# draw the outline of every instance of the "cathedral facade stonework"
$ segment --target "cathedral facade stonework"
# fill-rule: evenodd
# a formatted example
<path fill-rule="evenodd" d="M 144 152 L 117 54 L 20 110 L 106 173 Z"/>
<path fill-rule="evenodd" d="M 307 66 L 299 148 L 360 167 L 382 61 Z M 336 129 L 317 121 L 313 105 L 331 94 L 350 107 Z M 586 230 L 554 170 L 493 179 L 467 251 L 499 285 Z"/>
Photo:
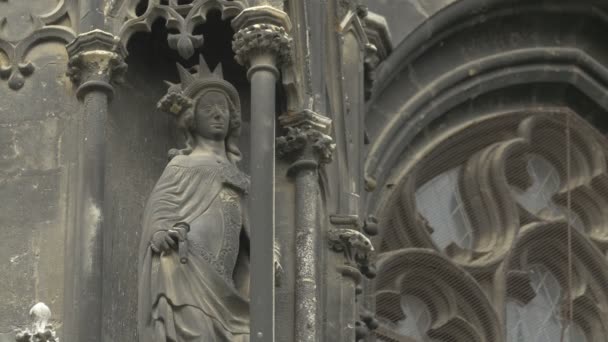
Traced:
<path fill-rule="evenodd" d="M 0 0 L 0 261 L 0 342 L 294 341 L 298 342 L 479 341 L 608 341 L 608 214 L 608 140 L 608 55 L 603 38 L 608 26 L 606 1 L 443 0 Z"/>

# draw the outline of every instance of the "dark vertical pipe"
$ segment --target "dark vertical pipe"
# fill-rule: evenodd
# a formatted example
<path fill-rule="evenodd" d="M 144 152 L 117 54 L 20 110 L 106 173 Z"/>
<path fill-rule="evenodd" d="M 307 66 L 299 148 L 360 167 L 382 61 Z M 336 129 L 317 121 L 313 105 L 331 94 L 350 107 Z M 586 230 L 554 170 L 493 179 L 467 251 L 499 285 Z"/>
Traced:
<path fill-rule="evenodd" d="M 102 319 L 102 303 L 103 231 L 102 227 L 105 175 L 105 128 L 107 117 L 107 95 L 100 91 L 94 91 L 86 94 L 83 99 L 84 104 L 81 164 L 80 187 L 77 199 L 77 222 L 79 250 L 75 260 L 78 264 L 76 278 L 74 311 L 73 313 L 76 320 L 77 341 L 90 342 L 101 341 Z"/>
<path fill-rule="evenodd" d="M 266 4 L 247 8 L 232 20 L 232 25 L 236 31 L 233 43 L 233 48 L 238 62 L 248 66 L 248 75 L 251 85 L 251 186 L 250 204 L 251 240 L 251 280 L 250 285 L 251 341 L 273 342 L 275 333 L 275 260 L 274 256 L 275 234 L 275 128 L 276 113 L 275 102 L 276 83 L 279 77 L 278 67 L 289 59 L 291 38 L 287 34 L 291 27 L 288 16 L 282 11 Z"/>
<path fill-rule="evenodd" d="M 251 256 L 252 274 L 250 287 L 251 291 L 251 341 L 274 341 L 274 263 L 275 193 L 274 189 L 275 163 L 275 89 L 278 72 L 274 65 L 274 57 L 270 54 L 253 58 L 249 72 L 251 87 L 251 193 L 250 197 L 251 247 Z"/>

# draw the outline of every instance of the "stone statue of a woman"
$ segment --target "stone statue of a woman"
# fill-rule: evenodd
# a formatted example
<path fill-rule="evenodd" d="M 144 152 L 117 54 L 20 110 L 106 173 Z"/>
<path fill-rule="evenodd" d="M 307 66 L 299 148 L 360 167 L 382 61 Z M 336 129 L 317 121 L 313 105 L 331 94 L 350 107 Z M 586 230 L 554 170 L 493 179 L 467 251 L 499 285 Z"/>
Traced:
<path fill-rule="evenodd" d="M 248 230 L 244 213 L 244 197 L 247 193 L 249 181 L 247 176 L 235 166 L 241 155 L 236 143 L 240 133 L 240 107 L 238 93 L 232 85 L 224 80 L 219 67 L 211 74 L 202 56 L 197 73 L 192 74 L 178 64 L 181 84 L 171 85 L 168 94 L 158 103 L 160 108 L 176 116 L 187 137 L 185 149 L 170 152 L 171 159 L 151 194 L 144 212 L 142 237 L 139 252 L 139 287 L 138 326 L 140 342 L 169 342 L 249 341 L 248 268 Z"/>

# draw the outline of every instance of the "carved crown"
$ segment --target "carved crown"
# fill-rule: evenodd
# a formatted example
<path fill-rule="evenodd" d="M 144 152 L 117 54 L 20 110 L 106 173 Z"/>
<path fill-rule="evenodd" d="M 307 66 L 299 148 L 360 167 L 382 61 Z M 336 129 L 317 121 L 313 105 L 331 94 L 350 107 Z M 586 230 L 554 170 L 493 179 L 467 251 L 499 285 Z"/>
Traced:
<path fill-rule="evenodd" d="M 223 93 L 228 97 L 239 113 L 240 111 L 240 103 L 238 93 L 234 86 L 223 78 L 222 67 L 220 63 L 212 72 L 209 68 L 203 56 L 199 55 L 199 65 L 194 67 L 195 71 L 194 74 L 178 63 L 177 68 L 181 83 L 176 84 L 166 81 L 169 87 L 167 93 L 158 103 L 157 107 L 163 111 L 176 116 L 180 115 L 188 109 L 192 107 L 196 99 L 208 91 L 213 90 Z"/>

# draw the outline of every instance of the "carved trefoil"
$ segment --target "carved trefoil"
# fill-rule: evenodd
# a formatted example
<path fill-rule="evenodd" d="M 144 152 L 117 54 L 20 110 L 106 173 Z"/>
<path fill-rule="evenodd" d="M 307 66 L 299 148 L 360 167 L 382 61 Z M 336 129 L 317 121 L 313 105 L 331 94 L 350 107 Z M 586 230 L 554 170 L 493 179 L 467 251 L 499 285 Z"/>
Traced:
<path fill-rule="evenodd" d="M 9 88 L 13 90 L 19 90 L 24 86 L 25 80 L 35 72 L 36 66 L 28 57 L 30 51 L 39 44 L 52 42 L 64 45 L 73 40 L 76 35 L 72 28 L 64 25 L 65 21 L 69 23 L 68 8 L 69 1 L 61 0 L 48 12 L 40 15 L 33 15 L 28 7 L 29 18 L 22 17 L 21 19 L 3 17 L 4 13 L 0 13 L 0 79 L 6 80 Z M 16 6 L 29 6 L 24 2 L 15 3 L 9 5 Z M 13 21 L 19 22 L 13 25 Z"/>

